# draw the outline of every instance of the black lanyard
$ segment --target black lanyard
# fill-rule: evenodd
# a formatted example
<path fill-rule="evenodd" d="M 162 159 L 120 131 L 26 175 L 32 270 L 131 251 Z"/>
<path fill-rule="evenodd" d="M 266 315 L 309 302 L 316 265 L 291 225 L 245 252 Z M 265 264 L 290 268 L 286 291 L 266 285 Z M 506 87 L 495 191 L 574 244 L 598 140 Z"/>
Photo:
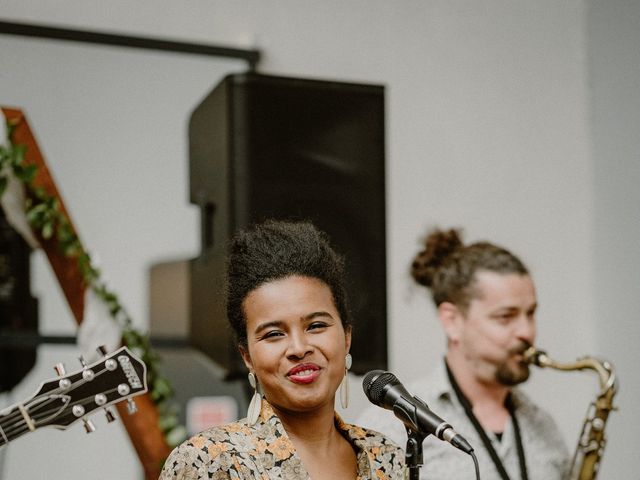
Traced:
<path fill-rule="evenodd" d="M 467 416 L 480 436 L 485 447 L 486 448 L 503 480 L 510 480 L 502 462 L 494 448 L 491 441 L 477 419 L 472 410 L 472 405 L 461 390 L 448 366 L 445 360 L 445 365 L 450 382 L 457 397 L 464 409 Z M 518 422 L 515 414 L 515 410 L 510 393 L 506 399 L 505 404 L 510 414 L 513 423 L 519 462 L 521 475 L 521 480 L 528 480 L 526 464 L 523 446 Z"/>

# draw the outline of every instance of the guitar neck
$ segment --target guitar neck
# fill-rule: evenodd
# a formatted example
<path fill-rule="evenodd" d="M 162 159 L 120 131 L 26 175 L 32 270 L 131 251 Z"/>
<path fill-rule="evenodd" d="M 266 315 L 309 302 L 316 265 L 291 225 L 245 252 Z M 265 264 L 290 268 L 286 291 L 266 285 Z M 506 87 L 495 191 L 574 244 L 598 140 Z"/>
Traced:
<path fill-rule="evenodd" d="M 10 407 L 0 412 L 0 448 L 11 441 L 30 431 L 29 425 L 20 412 L 19 407 L 16 406 Z"/>

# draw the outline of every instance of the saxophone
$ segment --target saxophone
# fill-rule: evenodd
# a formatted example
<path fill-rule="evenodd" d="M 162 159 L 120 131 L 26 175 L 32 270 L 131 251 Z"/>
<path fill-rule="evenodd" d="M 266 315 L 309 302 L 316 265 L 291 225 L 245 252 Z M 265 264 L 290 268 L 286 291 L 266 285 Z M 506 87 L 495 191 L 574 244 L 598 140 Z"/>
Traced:
<path fill-rule="evenodd" d="M 594 402 L 590 403 L 569 471 L 568 480 L 592 480 L 596 479 L 600 462 L 603 455 L 606 442 L 604 430 L 609 413 L 614 409 L 613 398 L 617 391 L 617 381 L 613 367 L 609 362 L 591 357 L 580 358 L 572 363 L 559 363 L 549 358 L 545 352 L 536 349 L 532 345 L 524 353 L 525 362 L 544 368 L 551 368 L 564 371 L 585 370 L 593 370 L 599 375 L 600 390 Z"/>

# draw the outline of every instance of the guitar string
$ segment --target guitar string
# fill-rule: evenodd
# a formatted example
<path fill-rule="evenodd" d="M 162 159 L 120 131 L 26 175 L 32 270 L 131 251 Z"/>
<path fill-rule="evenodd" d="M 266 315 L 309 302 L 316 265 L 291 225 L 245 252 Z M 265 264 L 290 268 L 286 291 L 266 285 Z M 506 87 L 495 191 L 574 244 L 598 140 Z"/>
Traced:
<path fill-rule="evenodd" d="M 11 427 L 6 430 L 10 435 L 15 436 L 16 433 L 24 433 L 28 430 L 34 431 L 36 429 L 35 425 L 31 428 L 25 418 L 25 422 L 19 422 L 15 424 Z M 52 413 L 58 412 L 61 408 L 55 408 L 35 415 L 30 418 L 37 421 L 48 417 Z M 88 403 L 87 399 L 90 397 L 88 397 L 78 402 L 75 402 L 75 405 L 86 403 Z M 25 430 L 25 423 L 27 427 Z"/>
<path fill-rule="evenodd" d="M 25 427 L 25 422 L 18 422 L 9 427 L 6 431 L 12 438 L 16 438 L 19 434 L 26 433 L 31 428 Z M 32 417 L 37 420 L 41 419 L 46 418 L 52 413 L 54 413 L 60 409 L 52 409 L 43 413 Z M 87 396 L 84 400 L 74 403 L 74 405 L 86 405 L 93 402 L 93 398 Z M 111 392 L 117 391 L 117 387 L 112 389 L 104 392 L 106 394 L 113 393 Z M 100 407 L 105 408 L 115 402 L 113 401 Z M 7 438 L 6 443 L 10 442 Z M 78 419 L 76 418 L 74 421 Z"/>
<path fill-rule="evenodd" d="M 66 393 L 71 393 L 76 389 L 88 382 L 89 380 L 84 378 L 80 379 L 67 389 L 62 389 L 61 386 L 46 393 L 47 396 L 56 395 L 60 395 Z M 13 410 L 13 412 L 5 417 L 7 420 L 11 421 L 24 416 L 20 407 L 23 405 L 19 404 L 17 406 L 18 410 Z M 45 411 L 43 415 L 35 415 L 30 418 L 35 418 L 36 420 L 48 417 L 52 413 L 58 411 L 62 407 L 58 407 Z M 19 421 L 11 425 L 6 429 L 10 436 L 16 432 L 15 427 L 16 425 L 20 426 L 24 426 L 23 422 Z M 53 399 L 49 399 L 37 405 L 39 410 L 55 401 Z M 105 369 L 96 373 L 95 374 L 94 379 L 108 370 Z M 86 398 L 79 402 L 73 403 L 76 404 L 86 400 Z"/>
<path fill-rule="evenodd" d="M 35 431 L 36 428 L 32 419 L 22 403 L 17 405 L 19 411 L 24 419 L 25 422 L 30 431 Z"/>
<path fill-rule="evenodd" d="M 1 433 L 4 440 L 4 444 L 2 445 L 9 443 L 9 440 L 6 435 L 2 427 L 0 425 L 0 433 Z"/>
<path fill-rule="evenodd" d="M 60 395 L 65 393 L 69 393 L 88 382 L 88 380 L 84 378 L 80 379 L 69 387 L 65 389 L 61 387 L 58 387 L 47 392 L 41 395 L 42 396 Z M 22 416 L 19 410 L 14 409 L 12 412 L 0 418 L 1 419 L 11 419 Z M 102 371 L 95 374 L 94 378 L 99 376 L 106 371 L 106 369 Z M 47 400 L 38 406 L 45 405 L 53 401 L 54 400 Z M 21 404 L 14 405 L 19 408 Z M 33 398 L 28 401 L 33 401 Z"/>
<path fill-rule="evenodd" d="M 65 392 L 72 392 L 72 391 L 108 371 L 106 367 L 106 362 L 114 358 L 119 353 L 124 354 L 126 350 L 124 347 L 112 353 L 110 357 L 104 359 L 103 361 L 87 367 L 81 371 L 91 370 L 95 367 L 104 366 L 103 370 L 99 371 L 94 371 L 94 377 L 90 380 L 84 378 L 80 379 L 69 387 L 65 389 L 58 387 L 49 391 L 43 395 L 56 395 Z M 11 412 L 5 415 L 0 415 L 0 421 L 3 419 L 11 419 L 14 417 L 19 416 L 14 408 Z M 14 404 L 0 410 L 1 412 L 21 404 Z M 61 377 L 60 380 L 79 374 L 81 372 L 76 372 L 65 377 Z M 50 381 L 55 381 L 55 379 Z M 34 400 L 32 399 L 28 401 Z"/>

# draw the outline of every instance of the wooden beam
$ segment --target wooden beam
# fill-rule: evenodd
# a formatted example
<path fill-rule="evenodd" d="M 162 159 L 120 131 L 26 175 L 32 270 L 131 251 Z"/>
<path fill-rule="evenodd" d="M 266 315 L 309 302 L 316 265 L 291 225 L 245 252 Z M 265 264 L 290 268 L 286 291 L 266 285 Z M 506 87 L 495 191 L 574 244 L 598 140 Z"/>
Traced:
<path fill-rule="evenodd" d="M 138 412 L 132 416 L 128 414 L 123 402 L 117 405 L 119 413 L 143 467 L 146 480 L 158 480 L 162 464 L 171 451 L 158 424 L 159 412 L 148 393 L 136 398 Z M 44 239 L 39 232 L 34 232 L 50 263 L 77 324 L 81 325 L 84 314 L 84 299 L 87 286 L 84 281 L 75 258 L 66 257 L 60 249 L 54 236 L 50 239 Z M 6 119 L 15 126 L 11 139 L 14 145 L 26 145 L 25 163 L 38 166 L 33 186 L 42 187 L 51 196 L 56 198 L 72 226 L 71 218 L 55 183 L 24 113 L 20 109 L 0 107 Z"/>
<path fill-rule="evenodd" d="M 55 238 L 45 239 L 38 232 L 34 232 L 48 259 L 62 289 L 68 304 L 78 325 L 82 322 L 84 307 L 84 300 L 86 285 L 79 270 L 77 261 L 73 258 L 66 257 L 60 252 Z M 26 145 L 25 164 L 36 165 L 38 169 L 33 184 L 44 189 L 48 195 L 59 200 L 61 209 L 72 224 L 71 218 L 56 187 L 54 180 L 48 169 L 41 151 L 25 117 L 22 111 L 3 107 L 2 110 L 6 119 L 15 126 L 11 139 L 14 145 Z"/>

